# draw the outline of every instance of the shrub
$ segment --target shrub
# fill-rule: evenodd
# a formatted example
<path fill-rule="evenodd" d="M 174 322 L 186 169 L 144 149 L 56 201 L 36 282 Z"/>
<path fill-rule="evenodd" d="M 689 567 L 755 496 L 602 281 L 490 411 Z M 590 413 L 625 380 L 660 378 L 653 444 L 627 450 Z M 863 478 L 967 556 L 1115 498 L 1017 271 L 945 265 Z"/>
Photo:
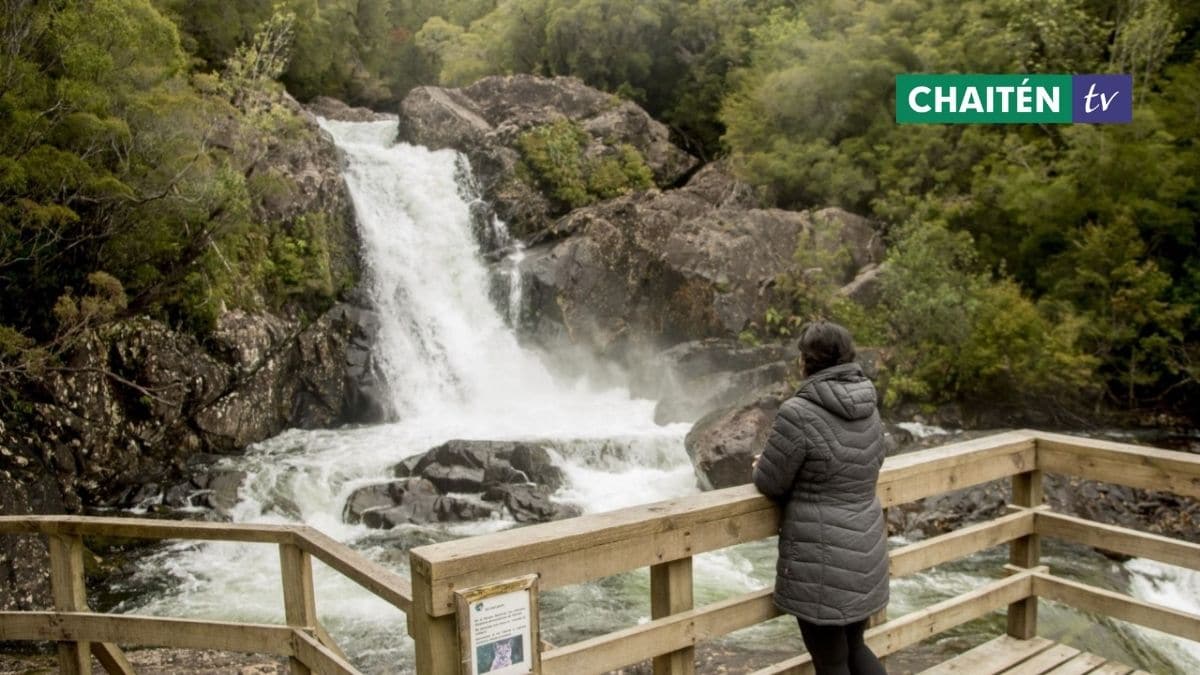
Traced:
<path fill-rule="evenodd" d="M 559 119 L 549 124 L 536 127 L 522 134 L 518 140 L 525 171 L 556 200 L 572 208 L 581 207 L 602 199 L 610 199 L 637 189 L 645 189 L 653 186 L 653 174 L 636 148 L 628 144 L 621 144 L 615 152 L 596 157 L 589 157 L 585 154 L 590 138 L 576 123 L 566 119 Z"/>

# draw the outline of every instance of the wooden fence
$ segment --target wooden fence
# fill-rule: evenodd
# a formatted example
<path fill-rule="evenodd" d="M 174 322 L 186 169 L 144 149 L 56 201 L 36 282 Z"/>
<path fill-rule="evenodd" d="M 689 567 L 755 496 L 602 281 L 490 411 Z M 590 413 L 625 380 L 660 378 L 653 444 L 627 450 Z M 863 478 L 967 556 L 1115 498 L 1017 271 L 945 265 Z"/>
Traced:
<path fill-rule="evenodd" d="M 135 672 L 117 644 L 222 650 L 287 656 L 293 673 L 341 675 L 358 673 L 318 621 L 312 574 L 313 557 L 407 613 L 411 607 L 411 589 L 409 581 L 316 530 L 300 526 L 254 525 L 137 519 L 58 516 L 0 516 L 0 535 L 43 534 L 48 540 L 54 612 L 0 612 L 0 640 L 58 641 L 60 672 L 71 675 L 91 673 L 93 655 L 109 674 L 131 675 Z M 171 539 L 249 542 L 278 545 L 286 625 L 254 624 L 93 613 L 87 607 L 83 562 L 83 537 L 162 540 Z"/>
<path fill-rule="evenodd" d="M 413 606 L 408 625 L 417 647 L 417 671 L 423 675 L 449 675 L 460 671 L 453 590 L 536 573 L 542 590 L 583 582 L 644 567 L 650 567 L 651 621 L 572 644 L 552 647 L 540 653 L 546 675 L 598 674 L 652 658 L 656 675 L 693 673 L 695 644 L 777 617 L 769 587 L 701 607 L 693 606 L 692 556 L 776 535 L 779 514 L 775 505 L 749 485 L 646 505 L 413 549 L 412 553 Z M 1039 597 L 1200 641 L 1200 617 L 1054 576 L 1039 560 L 1041 537 L 1051 537 L 1200 570 L 1200 545 L 1054 513 L 1041 504 L 1044 471 L 1200 498 L 1200 455 L 1031 431 L 1016 431 L 888 458 L 880 474 L 878 493 L 884 508 L 999 479 L 1012 480 L 1012 503 L 1006 515 L 890 551 L 893 577 L 907 575 L 1005 543 L 1011 548 L 1007 576 L 974 590 L 870 628 L 866 640 L 879 655 L 889 654 L 999 609 L 1007 608 L 1008 634 L 1024 640 L 1036 636 Z M 800 655 L 755 674 L 812 673 L 808 655 Z"/>
<path fill-rule="evenodd" d="M 314 557 L 406 612 L 408 629 L 416 644 L 417 672 L 423 675 L 457 675 L 460 664 L 454 590 L 536 573 L 543 591 L 646 567 L 650 569 L 651 621 L 572 644 L 541 648 L 542 671 L 549 675 L 596 674 L 652 658 L 656 675 L 693 673 L 696 644 L 778 617 L 769 587 L 696 608 L 693 602 L 692 556 L 776 535 L 778 507 L 748 485 L 667 501 L 417 548 L 410 552 L 412 583 L 308 527 L 238 525 L 115 518 L 47 517 L 0 517 L 0 534 L 40 534 L 48 537 L 55 607 L 53 612 L 0 612 L 0 640 L 58 641 L 63 673 L 88 673 L 92 653 L 110 673 L 132 673 L 117 643 L 267 653 L 288 657 L 294 673 L 355 673 L 316 618 L 311 561 Z M 1058 577 L 1040 563 L 1040 539 L 1048 537 L 1200 570 L 1200 545 L 1052 512 L 1042 502 L 1043 473 L 1055 473 L 1200 498 L 1200 455 L 1031 431 L 1016 431 L 888 458 L 881 473 L 877 492 L 885 508 L 995 480 L 1012 481 L 1012 504 L 1005 515 L 890 551 L 892 576 L 901 577 L 1002 544 L 1011 549 L 1007 575 L 964 594 L 876 625 L 867 632 L 867 641 L 879 655 L 889 654 L 992 612 L 1007 608 L 1007 634 L 1026 640 L 1036 635 L 1039 598 L 1049 600 L 1200 641 L 1200 617 Z M 82 536 L 146 539 L 228 540 L 276 544 L 280 552 L 286 625 L 261 625 L 91 613 L 85 605 Z M 755 675 L 813 672 L 807 654 L 765 668 Z"/>

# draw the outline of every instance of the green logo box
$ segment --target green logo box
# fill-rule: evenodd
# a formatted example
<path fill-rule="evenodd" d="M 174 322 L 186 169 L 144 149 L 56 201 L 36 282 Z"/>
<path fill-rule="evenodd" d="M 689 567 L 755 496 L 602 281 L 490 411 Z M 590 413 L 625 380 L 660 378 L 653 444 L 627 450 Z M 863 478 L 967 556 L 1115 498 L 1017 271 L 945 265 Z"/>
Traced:
<path fill-rule="evenodd" d="M 1018 124 L 1039 123 L 1072 124 L 1072 76 L 1064 74 L 1035 75 L 1031 74 L 904 74 L 896 76 L 896 121 L 901 124 Z"/>

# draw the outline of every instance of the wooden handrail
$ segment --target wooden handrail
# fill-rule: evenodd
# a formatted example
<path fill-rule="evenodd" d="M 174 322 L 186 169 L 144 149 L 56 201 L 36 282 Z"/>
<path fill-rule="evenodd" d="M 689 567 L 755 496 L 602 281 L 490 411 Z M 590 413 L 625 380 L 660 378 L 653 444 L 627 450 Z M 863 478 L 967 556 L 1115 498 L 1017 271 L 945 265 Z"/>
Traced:
<path fill-rule="evenodd" d="M 91 655 L 95 654 L 108 673 L 126 675 L 134 672 L 113 638 L 119 635 L 121 643 L 154 646 L 218 649 L 288 656 L 293 674 L 325 673 L 343 675 L 357 673 L 316 617 L 311 560 L 315 558 L 407 613 L 411 610 L 412 594 L 409 581 L 310 527 L 299 525 L 267 525 L 80 516 L 0 516 L 0 535 L 41 534 L 48 538 L 56 612 L 0 612 L 0 640 L 59 640 L 59 669 L 70 675 L 91 673 Z M 83 589 L 82 540 L 86 536 L 156 540 L 179 539 L 274 544 L 279 547 L 287 627 L 100 614 L 87 611 Z"/>
<path fill-rule="evenodd" d="M 454 612 L 453 590 L 501 578 L 539 573 L 540 588 L 546 589 L 595 579 L 775 535 L 778 527 L 778 507 L 750 484 L 629 508 L 416 548 L 410 554 L 414 579 L 425 580 L 428 597 L 422 599 L 437 617 Z M 1015 475 L 1035 467 L 1034 438 L 1030 432 L 1016 431 L 888 458 L 879 477 L 879 497 L 885 507 Z"/>
<path fill-rule="evenodd" d="M 114 538 L 157 540 L 174 539 L 258 543 L 296 546 L 406 613 L 410 610 L 412 598 L 411 584 L 407 579 L 368 559 L 349 547 L 308 526 L 180 521 L 132 518 L 50 515 L 46 516 L 0 516 L 0 535 L 39 534 L 50 536 L 100 536 Z"/>
<path fill-rule="evenodd" d="M 1172 489 L 1189 497 L 1200 491 L 1200 456 L 1123 444 L 1021 430 L 888 458 L 880 474 L 878 495 L 885 507 L 1004 478 L 1012 479 L 1015 512 L 891 551 L 892 574 L 899 576 L 957 559 L 994 546 L 1008 544 L 1016 576 L 983 594 L 989 601 L 971 604 L 972 594 L 940 603 L 931 609 L 882 624 L 869 633 L 885 654 L 912 643 L 900 634 L 918 640 L 981 614 L 1009 605 L 1009 633 L 1025 639 L 1037 635 L 1037 595 L 1032 573 L 1053 579 L 1039 564 L 1039 536 L 1059 537 L 1096 545 L 1100 539 L 1113 542 L 1109 548 L 1128 553 L 1146 551 L 1164 561 L 1200 560 L 1197 546 L 1051 513 L 1041 504 L 1042 472 L 1068 473 L 1140 487 Z M 457 654 L 453 617 L 453 590 L 535 572 L 543 589 L 581 582 L 644 567 L 657 569 L 700 553 L 773 536 L 779 524 L 777 507 L 748 485 L 616 511 L 418 548 L 411 551 L 415 609 L 409 616 L 410 633 L 418 638 L 418 662 L 421 673 L 452 673 L 454 665 L 439 654 Z M 778 616 L 765 589 L 697 608 L 685 603 L 678 609 L 640 625 L 546 651 L 542 659 L 545 672 L 590 672 L 594 669 L 613 669 L 648 658 L 680 653 L 701 641 Z M 687 672 L 680 664 L 656 657 L 655 674 Z M 763 672 L 805 672 L 805 658 Z"/>

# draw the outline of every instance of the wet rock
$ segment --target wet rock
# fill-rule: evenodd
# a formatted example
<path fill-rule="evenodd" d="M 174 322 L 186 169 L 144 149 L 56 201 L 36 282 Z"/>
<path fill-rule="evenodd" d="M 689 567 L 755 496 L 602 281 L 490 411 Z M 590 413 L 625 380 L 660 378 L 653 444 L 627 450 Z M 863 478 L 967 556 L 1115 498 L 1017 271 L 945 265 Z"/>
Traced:
<path fill-rule="evenodd" d="M 773 420 L 783 402 L 791 395 L 790 387 L 776 386 L 760 392 L 749 402 L 710 413 L 699 420 L 685 438 L 685 448 L 693 464 L 699 486 L 705 490 L 724 488 L 751 482 L 753 457 L 762 451 Z"/>
<path fill-rule="evenodd" d="M 546 78 L 528 75 L 486 77 L 465 88 L 416 87 L 400 103 L 400 139 L 434 148 L 453 148 L 467 155 L 484 198 L 521 238 L 549 228 L 555 218 L 566 213 L 568 206 L 552 199 L 523 177 L 528 173 L 516 170 L 521 160 L 517 144 L 523 132 L 564 118 L 576 122 L 586 135 L 585 157 L 613 154 L 626 144 L 638 149 L 659 186 L 670 186 L 694 166 L 697 160 L 669 142 L 669 130 L 636 105 L 590 87 L 578 79 L 566 77 Z"/>
<path fill-rule="evenodd" d="M 552 489 L 543 485 L 494 483 L 483 494 L 483 499 L 502 503 L 517 523 L 535 523 L 574 517 L 581 514 L 581 509 L 577 505 L 557 503 L 551 500 Z"/>
<path fill-rule="evenodd" d="M 447 491 L 464 492 L 483 492 L 488 477 L 498 482 L 516 482 L 515 478 L 523 476 L 523 481 L 546 486 L 553 491 L 563 487 L 565 477 L 561 469 L 554 465 L 548 452 L 543 448 L 529 443 L 506 441 L 451 440 L 427 452 L 413 463 L 411 457 L 393 470 L 396 475 L 422 476 Z"/>
<path fill-rule="evenodd" d="M 347 305 L 346 310 L 352 329 L 346 349 L 346 362 L 344 400 L 344 421 L 351 423 L 378 423 L 386 421 L 392 412 L 385 375 L 376 359 L 374 347 L 379 328 L 379 318 L 377 312 L 354 305 Z"/>
<path fill-rule="evenodd" d="M 304 106 L 311 113 L 327 119 L 351 122 L 362 122 L 385 121 L 393 118 L 388 115 L 363 107 L 353 107 L 335 98 L 324 96 L 318 96 Z"/>
<path fill-rule="evenodd" d="M 196 413 L 195 422 L 206 445 L 218 452 L 232 452 L 275 435 L 287 427 L 316 428 L 331 426 L 342 419 L 348 376 L 347 349 L 354 326 L 350 309 L 339 303 L 308 326 L 301 327 L 298 322 L 281 323 L 279 319 L 268 315 L 244 315 L 237 318 L 236 335 L 247 336 L 252 347 L 239 348 L 239 376 L 226 394 Z"/>
<path fill-rule="evenodd" d="M 393 527 L 399 523 L 454 522 L 491 517 L 502 506 L 519 523 L 539 522 L 578 515 L 577 507 L 556 502 L 550 497 L 566 483 L 563 471 L 553 464 L 550 454 L 539 446 L 523 442 L 451 440 L 422 454 L 405 459 L 393 468 L 393 473 L 399 480 L 360 489 L 353 494 L 347 504 L 344 515 L 348 522 L 361 522 L 370 527 Z"/>
<path fill-rule="evenodd" d="M 867 220 L 837 209 L 801 212 L 747 207 L 738 201 L 711 201 L 721 194 L 706 183 L 694 188 L 691 183 L 680 189 L 636 193 L 575 210 L 555 223 L 550 233 L 558 240 L 531 247 L 520 264 L 527 288 L 527 307 L 520 326 L 538 340 L 557 335 L 556 323 L 571 342 L 611 356 L 640 351 L 654 351 L 677 343 L 709 337 L 735 337 L 753 322 L 760 322 L 774 300 L 773 287 L 778 276 L 794 268 L 794 253 L 801 244 L 846 253 L 850 266 L 880 261 L 884 252 L 877 233 Z M 841 282 L 851 282 L 859 268 L 846 268 Z"/>
<path fill-rule="evenodd" d="M 361 523 L 374 529 L 389 529 L 406 524 L 441 523 L 469 521 L 489 517 L 495 512 L 494 508 L 480 502 L 442 494 L 432 482 L 419 478 L 405 478 L 382 484 L 367 486 L 355 491 L 348 500 L 343 516 L 346 521 L 353 524 Z"/>

